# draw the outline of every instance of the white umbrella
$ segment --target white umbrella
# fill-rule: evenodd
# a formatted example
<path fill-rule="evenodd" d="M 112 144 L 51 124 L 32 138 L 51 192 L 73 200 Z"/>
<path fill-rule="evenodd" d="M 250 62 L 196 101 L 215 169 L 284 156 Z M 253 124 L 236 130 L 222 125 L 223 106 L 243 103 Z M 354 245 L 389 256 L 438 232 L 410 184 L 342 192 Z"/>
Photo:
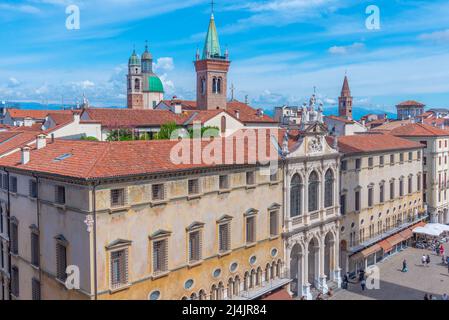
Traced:
<path fill-rule="evenodd" d="M 412 229 L 413 233 L 422 234 L 433 236 L 437 237 L 438 236 L 443 232 L 432 228 L 427 228 L 427 226 L 424 227 L 419 227 Z"/>
<path fill-rule="evenodd" d="M 449 226 L 437 223 L 430 223 L 425 226 L 431 229 L 434 229 L 441 232 L 441 233 L 447 231 L 445 232 L 449 232 Z"/>

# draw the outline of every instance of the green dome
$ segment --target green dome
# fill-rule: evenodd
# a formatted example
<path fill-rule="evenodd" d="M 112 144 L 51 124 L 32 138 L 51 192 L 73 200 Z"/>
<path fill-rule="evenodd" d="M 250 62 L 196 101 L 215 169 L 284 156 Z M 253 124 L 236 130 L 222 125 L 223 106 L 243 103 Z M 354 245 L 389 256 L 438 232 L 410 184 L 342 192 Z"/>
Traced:
<path fill-rule="evenodd" d="M 164 90 L 162 82 L 159 77 L 158 77 L 154 74 L 150 76 L 149 75 L 148 80 L 149 88 L 147 89 L 151 92 L 157 92 L 164 93 Z"/>
<path fill-rule="evenodd" d="M 135 51 L 134 50 L 130 58 L 129 59 L 129 65 L 136 66 L 140 66 L 141 64 L 140 58 L 137 55 Z"/>

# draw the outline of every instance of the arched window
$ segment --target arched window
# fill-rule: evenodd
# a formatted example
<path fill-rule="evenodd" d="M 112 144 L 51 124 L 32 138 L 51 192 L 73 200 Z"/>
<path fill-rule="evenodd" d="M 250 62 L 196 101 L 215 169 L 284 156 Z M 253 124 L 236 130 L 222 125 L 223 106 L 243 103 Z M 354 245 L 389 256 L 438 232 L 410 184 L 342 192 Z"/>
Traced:
<path fill-rule="evenodd" d="M 299 216 L 302 214 L 301 210 L 302 205 L 301 196 L 301 179 L 299 175 L 295 174 L 292 179 L 291 181 L 290 194 L 290 216 L 293 217 Z"/>
<path fill-rule="evenodd" d="M 217 78 L 213 78 L 212 83 L 212 91 L 213 93 L 217 93 Z"/>
<path fill-rule="evenodd" d="M 325 177 L 325 207 L 327 208 L 333 206 L 333 201 L 334 195 L 333 197 L 334 191 L 334 178 L 333 173 L 331 169 L 330 169 L 326 172 Z"/>
<path fill-rule="evenodd" d="M 199 293 L 199 300 L 206 300 L 207 296 L 205 291 L 204 290 L 200 290 Z"/>
<path fill-rule="evenodd" d="M 226 118 L 227 117 L 223 116 L 221 118 L 221 133 L 223 133 L 223 135 L 226 131 Z"/>
<path fill-rule="evenodd" d="M 203 77 L 201 80 L 201 93 L 203 96 L 206 92 L 206 81 Z"/>
<path fill-rule="evenodd" d="M 319 183 L 318 174 L 314 171 L 310 174 L 309 178 L 308 187 L 308 210 L 309 212 L 313 212 L 318 210 L 318 199 Z"/>
<path fill-rule="evenodd" d="M 216 93 L 220 94 L 221 92 L 222 79 L 220 78 L 218 78 L 217 81 L 217 89 Z"/>
<path fill-rule="evenodd" d="M 140 80 L 139 79 L 135 79 L 135 90 L 140 90 Z"/>

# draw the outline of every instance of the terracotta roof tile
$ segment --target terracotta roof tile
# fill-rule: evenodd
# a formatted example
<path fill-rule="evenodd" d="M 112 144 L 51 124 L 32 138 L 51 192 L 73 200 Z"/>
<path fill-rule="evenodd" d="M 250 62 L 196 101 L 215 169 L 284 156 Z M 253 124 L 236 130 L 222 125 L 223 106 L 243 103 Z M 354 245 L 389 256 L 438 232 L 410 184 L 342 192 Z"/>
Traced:
<path fill-rule="evenodd" d="M 415 106 L 419 106 L 424 107 L 425 105 L 419 102 L 412 100 L 408 100 L 403 102 L 402 102 L 397 105 L 397 106 L 404 107 Z"/>
<path fill-rule="evenodd" d="M 70 110 L 36 110 L 16 109 L 8 109 L 7 111 L 13 119 L 14 118 L 24 118 L 29 117 L 35 119 L 45 119 L 49 113 L 65 113 L 70 114 L 73 112 Z"/>
<path fill-rule="evenodd" d="M 396 150 L 420 148 L 424 146 L 419 143 L 393 136 L 382 134 L 359 134 L 361 135 L 343 136 L 338 138 L 338 143 L 339 151 L 346 154 L 357 153 L 362 153 L 383 151 Z M 333 137 L 325 137 L 331 146 L 333 143 Z"/>
<path fill-rule="evenodd" d="M 327 116 L 325 117 L 333 120 L 342 122 L 348 124 L 354 124 L 355 122 L 355 121 L 347 119 L 342 117 L 336 116 L 330 115 L 332 116 Z"/>
<path fill-rule="evenodd" d="M 449 132 L 445 130 L 441 129 L 425 124 L 417 123 L 413 123 L 396 128 L 390 131 L 391 134 L 397 136 L 423 137 L 436 136 L 449 136 Z"/>

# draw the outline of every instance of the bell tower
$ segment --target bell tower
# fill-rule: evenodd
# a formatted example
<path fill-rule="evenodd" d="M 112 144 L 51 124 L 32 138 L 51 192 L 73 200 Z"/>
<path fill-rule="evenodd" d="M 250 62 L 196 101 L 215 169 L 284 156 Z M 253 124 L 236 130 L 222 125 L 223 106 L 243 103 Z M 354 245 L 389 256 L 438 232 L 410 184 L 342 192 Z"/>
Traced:
<path fill-rule="evenodd" d="M 348 119 L 352 120 L 352 116 L 353 98 L 351 95 L 351 91 L 350 90 L 347 76 L 345 75 L 344 81 L 341 93 L 341 95 L 339 98 L 339 116 Z"/>
<path fill-rule="evenodd" d="M 127 102 L 128 108 L 133 109 L 143 109 L 143 102 L 142 83 L 141 60 L 136 53 L 136 51 L 134 50 L 129 60 L 128 66 L 127 85 Z"/>
<path fill-rule="evenodd" d="M 201 58 L 199 49 L 196 54 L 196 60 L 194 63 L 197 76 L 197 105 L 198 109 L 207 110 L 226 109 L 227 101 L 227 75 L 230 65 L 227 51 L 222 56 L 219 41 L 218 34 L 216 28 L 213 11 L 212 11 L 204 47 Z"/>

